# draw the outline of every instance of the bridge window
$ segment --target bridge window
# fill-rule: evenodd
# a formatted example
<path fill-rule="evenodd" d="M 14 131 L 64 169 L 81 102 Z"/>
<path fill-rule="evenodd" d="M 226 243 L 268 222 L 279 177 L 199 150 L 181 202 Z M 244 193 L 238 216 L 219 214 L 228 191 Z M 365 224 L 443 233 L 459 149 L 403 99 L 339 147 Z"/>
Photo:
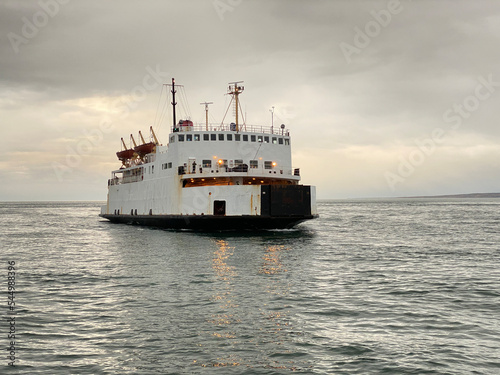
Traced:
<path fill-rule="evenodd" d="M 209 158 L 208 160 L 203 160 L 202 163 L 203 168 L 211 168 L 212 164 L 212 162 Z"/>
<path fill-rule="evenodd" d="M 179 142 L 183 142 L 184 140 L 184 135 L 179 134 L 178 136 L 178 140 Z"/>
<path fill-rule="evenodd" d="M 263 141 L 263 137 L 259 135 L 258 138 L 258 142 L 262 142 Z"/>
<path fill-rule="evenodd" d="M 203 140 L 205 141 L 209 141 L 209 134 L 203 134 Z"/>
<path fill-rule="evenodd" d="M 275 144 L 277 144 L 277 138 L 275 137 L 272 138 L 272 143 Z"/>
<path fill-rule="evenodd" d="M 258 169 L 258 160 L 250 160 L 250 168 L 256 169 L 257 167 Z"/>
<path fill-rule="evenodd" d="M 272 161 L 265 161 L 264 163 L 265 169 L 272 169 Z"/>
<path fill-rule="evenodd" d="M 227 141 L 232 141 L 232 134 L 227 134 Z"/>
<path fill-rule="evenodd" d="M 264 138 L 264 143 L 269 143 L 269 138 L 270 137 L 266 136 Z"/>
<path fill-rule="evenodd" d="M 251 135 L 251 142 L 256 142 L 256 136 L 255 135 Z"/>
<path fill-rule="evenodd" d="M 215 134 L 210 134 L 210 140 L 212 141 L 216 141 L 217 139 L 217 135 Z"/>
<path fill-rule="evenodd" d="M 290 143 L 290 142 L 289 138 L 285 138 L 285 145 L 289 145 Z"/>
<path fill-rule="evenodd" d="M 244 134 L 246 135 L 243 135 L 243 141 L 249 142 L 248 141 L 248 135 Z"/>
<path fill-rule="evenodd" d="M 240 141 L 241 139 L 241 135 L 239 134 L 235 134 L 235 141 Z"/>
<path fill-rule="evenodd" d="M 193 135 L 190 134 L 186 135 L 186 141 L 192 141 L 192 136 Z"/>
<path fill-rule="evenodd" d="M 219 138 L 218 136 L 219 141 L 224 141 L 224 134 L 219 134 Z"/>
<path fill-rule="evenodd" d="M 194 137 L 194 141 L 200 141 L 200 135 L 199 134 L 195 134 Z"/>
<path fill-rule="evenodd" d="M 284 144 L 283 143 L 283 138 L 279 138 L 279 140 L 278 140 L 280 145 Z"/>

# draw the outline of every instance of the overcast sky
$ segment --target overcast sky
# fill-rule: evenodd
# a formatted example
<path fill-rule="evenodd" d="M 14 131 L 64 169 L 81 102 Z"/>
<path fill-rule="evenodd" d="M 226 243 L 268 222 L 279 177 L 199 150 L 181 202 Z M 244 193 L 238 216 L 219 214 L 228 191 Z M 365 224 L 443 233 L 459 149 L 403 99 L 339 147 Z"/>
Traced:
<path fill-rule="evenodd" d="M 244 80 L 245 91 L 241 97 L 248 124 L 271 125 L 270 107 L 275 106 L 275 122 L 284 123 L 291 130 L 294 167 L 301 168 L 302 183 L 316 185 L 319 198 L 379 197 L 500 191 L 500 128 L 498 124 L 500 101 L 500 2 L 496 0 L 454 1 L 420 1 L 177 0 L 140 1 L 46 0 L 36 1 L 0 0 L 0 147 L 0 200 L 105 200 L 110 171 L 120 166 L 115 154 L 120 148 L 120 138 L 155 125 L 161 142 L 167 143 L 169 120 L 158 126 L 157 108 L 164 84 L 174 77 L 177 83 L 184 85 L 192 121 L 204 122 L 204 107 L 198 103 L 211 100 L 210 118 L 220 123 L 227 105 L 227 82 Z"/>

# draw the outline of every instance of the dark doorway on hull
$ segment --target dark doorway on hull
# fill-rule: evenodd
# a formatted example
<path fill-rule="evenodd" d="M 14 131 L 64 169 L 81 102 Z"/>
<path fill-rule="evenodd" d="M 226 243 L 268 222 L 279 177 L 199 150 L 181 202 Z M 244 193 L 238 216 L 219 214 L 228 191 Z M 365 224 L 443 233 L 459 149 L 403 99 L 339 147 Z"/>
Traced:
<path fill-rule="evenodd" d="M 225 216 L 226 214 L 226 201 L 222 200 L 215 200 L 214 203 L 214 215 L 219 216 Z"/>

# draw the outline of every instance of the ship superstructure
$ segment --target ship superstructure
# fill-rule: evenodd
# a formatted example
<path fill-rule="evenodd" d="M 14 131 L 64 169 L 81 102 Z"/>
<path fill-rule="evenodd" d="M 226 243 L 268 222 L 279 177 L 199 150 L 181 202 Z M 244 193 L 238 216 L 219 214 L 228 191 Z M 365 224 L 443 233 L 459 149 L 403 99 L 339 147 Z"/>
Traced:
<path fill-rule="evenodd" d="M 106 206 L 101 207 L 101 216 L 114 222 L 133 223 L 178 229 L 184 228 L 202 230 L 291 228 L 299 222 L 317 217 L 315 187 L 300 185 L 300 170 L 292 167 L 290 133 L 283 125 L 277 128 L 240 125 L 238 121 L 238 96 L 243 90 L 238 81 L 229 87 L 229 92 L 233 97 L 236 110 L 236 121 L 209 129 L 208 120 L 206 125 L 195 125 L 189 120 L 175 121 L 175 80 L 172 81 L 174 120 L 167 145 L 160 145 L 151 126 L 149 143 L 140 135 L 142 144 L 134 144 L 133 148 L 126 149 L 116 154 L 122 162 L 122 168 L 113 171 L 108 183 L 108 197 Z"/>

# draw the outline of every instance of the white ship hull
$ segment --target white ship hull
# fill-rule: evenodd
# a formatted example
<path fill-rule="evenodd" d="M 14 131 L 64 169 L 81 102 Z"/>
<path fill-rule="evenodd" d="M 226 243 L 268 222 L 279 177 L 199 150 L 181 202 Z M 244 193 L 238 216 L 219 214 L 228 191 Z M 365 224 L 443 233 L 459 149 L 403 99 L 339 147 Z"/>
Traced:
<path fill-rule="evenodd" d="M 299 170 L 292 168 L 291 159 L 290 136 L 284 129 L 239 127 L 234 124 L 227 126 L 221 125 L 211 131 L 204 127 L 195 128 L 190 121 L 180 122 L 169 135 L 169 143 L 165 146 L 160 145 L 151 129 L 155 142 L 144 143 L 135 147 L 136 153 L 131 149 L 117 153 L 123 164 L 122 168 L 112 172 L 112 177 L 108 182 L 108 203 L 102 207 L 100 216 L 117 223 L 128 223 L 178 229 L 212 230 L 289 228 L 303 221 L 317 217 L 315 187 L 298 185 L 300 179 Z"/>

